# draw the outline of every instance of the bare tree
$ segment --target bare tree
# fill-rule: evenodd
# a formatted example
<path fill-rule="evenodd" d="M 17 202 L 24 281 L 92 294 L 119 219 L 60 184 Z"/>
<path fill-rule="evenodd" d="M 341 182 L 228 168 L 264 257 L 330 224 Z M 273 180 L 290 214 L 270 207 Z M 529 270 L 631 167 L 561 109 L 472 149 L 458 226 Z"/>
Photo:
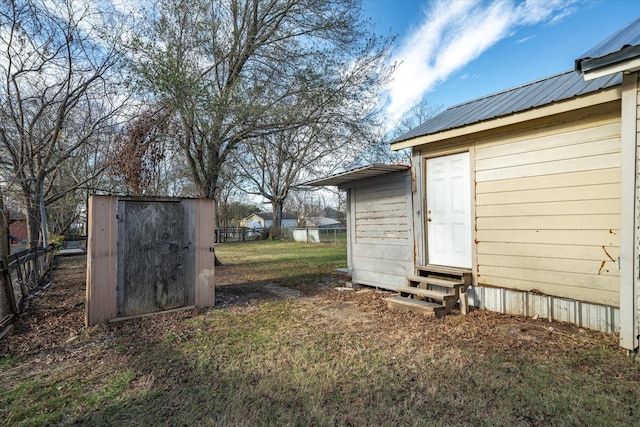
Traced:
<path fill-rule="evenodd" d="M 398 164 L 411 165 L 411 153 L 410 149 L 406 149 L 396 152 L 392 152 L 390 148 L 391 142 L 405 133 L 438 114 L 443 110 L 443 106 L 435 106 L 422 99 L 421 101 L 412 106 L 410 110 L 406 112 L 398 123 L 394 125 L 390 131 L 380 133 L 378 139 L 378 143 L 374 145 L 368 150 L 355 162 L 351 165 L 352 167 L 367 164 L 377 163 L 388 164 Z"/>
<path fill-rule="evenodd" d="M 19 187 L 27 215 L 30 246 L 37 246 L 41 216 L 40 201 L 46 198 L 46 203 L 51 203 L 87 183 L 92 177 L 78 177 L 75 184 L 55 189 L 56 174 L 62 175 L 65 162 L 79 154 L 85 145 L 101 142 L 101 137 L 113 133 L 114 115 L 122 104 L 125 92 L 113 78 L 120 55 L 115 37 L 119 34 L 115 12 L 99 11 L 93 3 L 68 0 L 53 2 L 42 0 L 7 0 L 0 3 L 0 147 L 0 169 L 5 179 Z M 101 169 L 95 164 L 92 170 L 97 171 Z"/>
<path fill-rule="evenodd" d="M 193 180 L 201 196 L 216 200 L 220 192 L 220 177 L 224 166 L 234 151 L 263 139 L 274 139 L 279 132 L 286 130 L 293 134 L 303 126 L 310 127 L 314 118 L 312 105 L 321 110 L 347 89 L 343 75 L 351 73 L 351 68 L 362 68 L 364 64 L 378 62 L 387 54 L 389 43 L 373 36 L 367 24 L 360 19 L 360 0 L 159 0 L 143 14 L 147 22 L 136 26 L 141 29 L 134 42 L 134 67 L 141 77 L 138 83 L 140 90 L 153 96 L 152 102 L 166 106 L 181 127 L 177 135 Z M 369 74 L 359 87 L 365 89 L 375 86 L 380 76 L 378 69 Z M 305 109 L 296 115 L 289 109 L 298 104 L 303 95 L 306 100 Z M 362 104 L 354 104 L 351 108 L 361 108 Z M 335 118 L 340 113 L 334 109 Z"/>

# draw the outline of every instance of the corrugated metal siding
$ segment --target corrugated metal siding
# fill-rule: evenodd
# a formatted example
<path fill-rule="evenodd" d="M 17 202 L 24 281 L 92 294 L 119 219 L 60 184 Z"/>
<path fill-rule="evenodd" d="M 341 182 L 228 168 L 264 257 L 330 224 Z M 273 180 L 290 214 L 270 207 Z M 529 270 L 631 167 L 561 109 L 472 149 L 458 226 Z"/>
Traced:
<path fill-rule="evenodd" d="M 473 306 L 483 309 L 507 314 L 537 317 L 551 321 L 569 322 L 582 327 L 609 333 L 618 332 L 620 327 L 619 308 L 547 295 L 539 295 L 529 292 L 525 292 L 509 289 L 478 286 L 472 286 L 467 292 L 469 296 L 469 303 Z"/>
<path fill-rule="evenodd" d="M 591 110 L 591 115 L 567 122 L 561 120 L 531 134 L 526 133 L 489 137 L 475 143 L 477 284 L 538 293 L 597 304 L 619 306 L 619 272 L 615 261 L 620 251 L 620 133 L 619 103 Z M 500 306 L 500 311 L 520 313 L 523 301 L 491 301 L 490 306 Z M 566 312 L 566 318 L 575 318 L 575 307 L 559 304 L 553 307 L 556 316 Z"/>
<path fill-rule="evenodd" d="M 421 136 L 456 128 L 524 111 L 594 92 L 621 84 L 622 78 L 620 74 L 598 78 L 587 82 L 583 81 L 582 75 L 574 71 L 569 71 L 551 77 L 451 107 L 442 113 L 397 138 L 394 142 L 398 142 Z"/>

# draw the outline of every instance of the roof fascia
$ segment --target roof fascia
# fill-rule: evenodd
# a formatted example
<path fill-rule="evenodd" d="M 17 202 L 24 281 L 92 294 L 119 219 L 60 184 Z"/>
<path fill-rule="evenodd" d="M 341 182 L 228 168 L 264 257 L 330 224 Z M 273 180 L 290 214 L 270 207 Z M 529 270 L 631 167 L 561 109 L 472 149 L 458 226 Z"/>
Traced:
<path fill-rule="evenodd" d="M 452 138 L 460 137 L 494 129 L 567 112 L 586 107 L 605 103 L 621 99 L 621 86 L 619 85 L 592 94 L 586 95 L 536 108 L 461 127 L 421 136 L 391 144 L 391 149 L 395 151 L 435 142 Z"/>
<path fill-rule="evenodd" d="M 640 70 L 640 56 L 627 61 L 610 65 L 607 66 L 586 71 L 583 71 L 583 77 L 585 81 L 591 80 L 608 75 L 620 72 L 632 72 Z"/>

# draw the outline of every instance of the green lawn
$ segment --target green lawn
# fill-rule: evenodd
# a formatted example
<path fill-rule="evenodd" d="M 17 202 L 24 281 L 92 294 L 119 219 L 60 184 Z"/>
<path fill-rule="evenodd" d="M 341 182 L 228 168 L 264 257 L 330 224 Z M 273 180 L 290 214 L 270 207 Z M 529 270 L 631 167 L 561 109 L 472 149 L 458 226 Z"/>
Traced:
<path fill-rule="evenodd" d="M 247 280 L 264 281 L 271 281 L 284 286 L 296 286 L 315 282 L 322 276 L 333 275 L 338 268 L 347 268 L 346 244 L 311 244 L 283 241 L 265 241 L 226 243 L 215 246 L 216 254 L 225 266 L 230 265 L 236 267 L 235 273 L 242 276 Z"/>

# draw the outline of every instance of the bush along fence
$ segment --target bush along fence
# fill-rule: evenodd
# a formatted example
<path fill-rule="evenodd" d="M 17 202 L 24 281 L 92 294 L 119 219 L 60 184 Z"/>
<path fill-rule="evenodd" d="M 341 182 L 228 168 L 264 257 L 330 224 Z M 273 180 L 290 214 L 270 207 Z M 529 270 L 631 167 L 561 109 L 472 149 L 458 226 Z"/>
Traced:
<path fill-rule="evenodd" d="M 26 309 L 28 299 L 35 294 L 43 282 L 44 277 L 50 269 L 54 253 L 52 249 L 38 248 L 32 248 L 8 256 L 6 260 L 0 258 L 0 305 L 0 339 L 12 329 L 16 317 Z"/>

